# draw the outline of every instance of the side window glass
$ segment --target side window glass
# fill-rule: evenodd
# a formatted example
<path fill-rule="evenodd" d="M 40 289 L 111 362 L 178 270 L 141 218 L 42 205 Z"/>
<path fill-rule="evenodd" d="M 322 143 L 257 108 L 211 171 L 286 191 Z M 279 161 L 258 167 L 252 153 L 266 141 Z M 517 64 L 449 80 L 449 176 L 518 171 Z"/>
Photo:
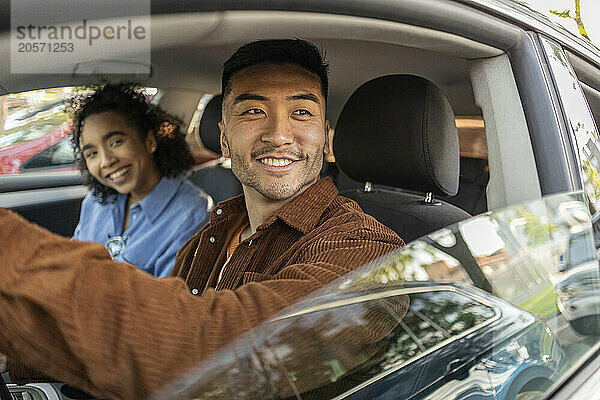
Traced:
<path fill-rule="evenodd" d="M 186 398 L 327 398 L 439 398 L 479 396 L 492 399 L 495 393 L 508 393 L 509 398 L 538 398 L 554 383 L 567 377 L 571 367 L 583 361 L 597 345 L 600 331 L 600 277 L 584 193 L 580 192 L 553 195 L 486 213 L 455 224 L 420 239 L 331 283 L 263 324 L 234 345 L 223 349 L 218 356 L 198 366 L 187 379 Z"/>
<path fill-rule="evenodd" d="M 403 326 L 403 329 L 399 329 L 391 340 L 383 360 L 372 372 L 373 375 L 405 362 L 421 353 L 423 349 L 422 345 L 419 345 L 417 341 L 418 339 L 414 332 L 407 326 Z M 410 313 L 406 317 L 410 318 Z"/>
<path fill-rule="evenodd" d="M 422 351 L 434 346 L 443 341 L 446 337 L 440 329 L 436 329 L 435 325 L 431 324 L 430 320 L 424 318 L 421 312 L 422 306 L 424 306 L 424 302 L 420 301 L 413 303 L 413 296 L 411 296 L 411 306 L 409 310 L 402 321 L 403 328 L 412 336 L 419 346 Z"/>
<path fill-rule="evenodd" d="M 19 174 L 32 170 L 60 168 L 76 169 L 73 160 L 73 156 L 68 144 L 68 125 L 67 116 L 64 110 L 65 100 L 72 95 L 74 87 L 59 88 L 31 91 L 0 96 L 0 174 Z"/>
<path fill-rule="evenodd" d="M 568 124 L 577 152 L 578 162 L 584 189 L 589 205 L 592 216 L 596 216 L 600 207 L 600 141 L 597 128 L 576 75 L 563 50 L 559 45 L 543 37 L 542 43 L 546 53 L 550 68 L 560 95 L 565 113 L 568 119 Z"/>
<path fill-rule="evenodd" d="M 13 93 L 0 96 L 0 175 L 59 170 L 77 170 L 69 138 L 70 133 L 68 115 L 64 111 L 66 100 L 82 89 L 75 87 L 56 88 L 17 93 Z M 153 100 L 158 92 L 156 88 L 146 88 L 145 92 L 149 101 Z"/>

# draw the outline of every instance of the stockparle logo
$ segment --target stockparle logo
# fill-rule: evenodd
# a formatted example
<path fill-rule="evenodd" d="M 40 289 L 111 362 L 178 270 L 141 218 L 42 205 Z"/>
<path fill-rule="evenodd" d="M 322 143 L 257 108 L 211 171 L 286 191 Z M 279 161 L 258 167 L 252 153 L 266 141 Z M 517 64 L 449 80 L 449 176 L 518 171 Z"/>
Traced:
<path fill-rule="evenodd" d="M 46 0 L 40 4 L 38 0 L 12 0 L 11 5 L 11 73 L 52 73 L 85 74 L 95 73 L 150 74 L 150 9 L 149 0 L 105 0 L 101 1 L 79 0 Z"/>

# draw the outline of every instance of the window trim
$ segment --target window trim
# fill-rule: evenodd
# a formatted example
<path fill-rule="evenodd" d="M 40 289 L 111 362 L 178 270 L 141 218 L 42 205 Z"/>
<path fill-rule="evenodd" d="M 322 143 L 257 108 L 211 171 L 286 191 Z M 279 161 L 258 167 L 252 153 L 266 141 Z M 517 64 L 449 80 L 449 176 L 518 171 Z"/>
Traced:
<path fill-rule="evenodd" d="M 558 101 L 558 96 L 537 33 L 529 32 L 522 36 L 517 44 L 508 52 L 529 130 L 542 196 L 579 190 L 578 181 L 575 177 L 577 166 L 568 151 L 569 142 L 567 128 Z"/>
<path fill-rule="evenodd" d="M 66 171 L 52 171 L 50 174 L 47 170 L 42 172 L 38 171 L 15 174 L 0 175 L 0 193 L 6 193 L 34 189 L 40 189 L 81 185 L 83 182 L 83 178 L 79 170 L 70 170 Z"/>

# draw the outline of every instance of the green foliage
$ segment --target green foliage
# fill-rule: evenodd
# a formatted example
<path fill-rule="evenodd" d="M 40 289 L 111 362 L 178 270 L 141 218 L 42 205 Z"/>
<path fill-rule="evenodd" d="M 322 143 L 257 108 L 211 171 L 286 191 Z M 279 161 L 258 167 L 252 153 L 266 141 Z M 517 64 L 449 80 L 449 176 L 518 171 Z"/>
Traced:
<path fill-rule="evenodd" d="M 552 285 L 549 285 L 541 290 L 534 296 L 529 299 L 525 302 L 519 305 L 520 308 L 526 311 L 536 314 L 542 318 L 546 319 L 558 313 L 559 311 L 556 302 L 556 297 L 554 289 Z"/>
<path fill-rule="evenodd" d="M 580 0 L 574 0 L 575 12 L 574 16 L 571 15 L 571 10 L 567 9 L 562 11 L 554 10 L 549 10 L 550 13 L 555 15 L 561 18 L 572 19 L 577 25 L 580 35 L 588 40 L 590 40 L 584 25 L 581 14 L 581 9 Z"/>
<path fill-rule="evenodd" d="M 364 272 L 360 277 L 354 280 L 350 286 L 353 287 L 367 287 L 371 285 L 392 282 L 401 282 L 406 280 L 405 271 L 406 265 L 414 261 L 414 257 L 406 248 L 405 250 L 394 255 L 384 262 L 375 267 L 373 267 Z"/>
<path fill-rule="evenodd" d="M 594 195 L 596 199 L 600 198 L 600 175 L 595 167 L 592 166 L 589 161 L 584 161 L 584 170 L 588 178 L 588 180 L 592 186 L 594 191 Z"/>
<path fill-rule="evenodd" d="M 572 10 L 567 9 L 562 11 L 554 10 L 549 10 L 549 12 L 561 18 L 574 18 L 570 16 L 570 11 Z"/>
<path fill-rule="evenodd" d="M 541 221 L 538 216 L 535 215 L 522 207 L 514 207 L 520 218 L 523 218 L 525 222 L 523 232 L 526 237 L 529 246 L 545 244 L 549 242 L 553 233 L 558 229 L 558 227 Z"/>

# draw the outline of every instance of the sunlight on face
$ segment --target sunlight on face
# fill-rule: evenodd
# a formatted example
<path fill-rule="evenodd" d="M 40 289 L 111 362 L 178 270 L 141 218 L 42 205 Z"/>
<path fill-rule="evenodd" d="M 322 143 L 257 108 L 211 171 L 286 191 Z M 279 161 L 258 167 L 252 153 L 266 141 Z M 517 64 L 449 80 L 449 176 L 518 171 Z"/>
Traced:
<path fill-rule="evenodd" d="M 232 90 L 224 97 L 224 119 L 220 126 L 222 132 L 221 143 L 224 156 L 231 158 L 233 171 L 244 186 L 256 191 L 265 198 L 274 201 L 286 200 L 295 196 L 317 180 L 322 166 L 324 154 L 329 152 L 327 134 L 329 125 L 325 118 L 325 100 L 321 92 L 320 80 L 317 76 L 295 65 L 269 65 L 252 66 L 236 74 L 232 80 Z"/>

